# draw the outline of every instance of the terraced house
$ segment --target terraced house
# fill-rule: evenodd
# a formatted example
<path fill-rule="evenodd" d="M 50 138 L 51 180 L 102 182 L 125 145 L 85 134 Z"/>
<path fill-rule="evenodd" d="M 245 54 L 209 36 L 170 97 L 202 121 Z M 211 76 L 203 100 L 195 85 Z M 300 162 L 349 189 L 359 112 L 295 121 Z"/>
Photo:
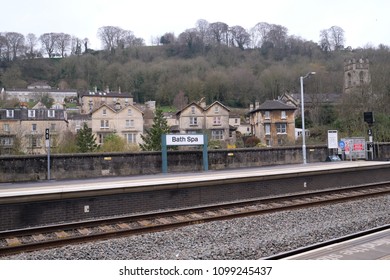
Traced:
<path fill-rule="evenodd" d="M 179 124 L 176 132 L 186 134 L 203 134 L 206 130 L 210 135 L 210 139 L 215 140 L 224 141 L 228 143 L 235 143 L 235 134 L 236 128 L 229 125 L 229 115 L 230 109 L 225 106 L 217 100 L 207 107 L 205 102 L 201 101 L 199 102 L 192 102 L 176 113 L 176 117 Z"/>
<path fill-rule="evenodd" d="M 45 137 L 45 130 L 49 128 L 50 134 L 51 147 L 55 147 L 60 143 L 63 132 L 67 130 L 68 124 L 65 110 L 61 109 L 51 109 L 41 108 L 37 109 L 17 108 L 12 108 L 8 109 L 0 109 L 0 154 L 9 154 L 12 152 L 21 152 L 27 154 L 46 154 Z"/>

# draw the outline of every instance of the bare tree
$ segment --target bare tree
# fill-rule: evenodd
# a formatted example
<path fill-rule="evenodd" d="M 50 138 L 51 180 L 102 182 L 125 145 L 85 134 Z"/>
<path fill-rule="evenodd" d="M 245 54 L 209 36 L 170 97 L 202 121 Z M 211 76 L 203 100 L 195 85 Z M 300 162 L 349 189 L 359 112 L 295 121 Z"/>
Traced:
<path fill-rule="evenodd" d="M 118 27 L 112 26 L 103 26 L 98 29 L 98 36 L 101 40 L 102 44 L 104 48 L 105 49 L 111 52 L 115 52 L 113 51 L 118 47 L 118 43 L 122 40 L 120 40 L 124 31 L 124 30 Z"/>
<path fill-rule="evenodd" d="M 209 33 L 211 37 L 213 42 L 219 45 L 224 43 L 227 44 L 228 44 L 228 29 L 229 29 L 227 24 L 222 22 L 214 22 L 209 25 Z"/>
<path fill-rule="evenodd" d="M 55 46 L 56 48 L 60 53 L 61 57 L 65 57 L 66 53 L 66 52 L 69 48 L 71 41 L 71 37 L 69 34 L 61 33 L 57 33 L 56 36 Z"/>
<path fill-rule="evenodd" d="M 252 44 L 253 47 L 258 47 L 259 49 L 262 45 L 267 39 L 268 33 L 269 33 L 271 29 L 271 25 L 265 22 L 259 22 L 261 23 L 257 23 L 250 31 Z"/>
<path fill-rule="evenodd" d="M 320 40 L 319 44 L 321 49 L 325 52 L 331 51 L 331 43 L 329 37 L 328 30 L 325 29 L 320 31 Z"/>
<path fill-rule="evenodd" d="M 81 55 L 82 51 L 82 45 L 83 41 L 80 39 L 74 36 L 71 39 L 71 54 L 74 55 Z"/>
<path fill-rule="evenodd" d="M 1 32 L 0 35 L 0 60 L 2 60 L 6 57 L 3 57 L 6 55 L 8 47 L 7 46 L 7 41 L 5 37 Z"/>
<path fill-rule="evenodd" d="M 341 27 L 335 26 L 333 26 L 328 29 L 321 30 L 320 33 L 320 46 L 323 51 L 339 50 L 344 48 L 345 39 L 344 35 L 344 31 Z"/>
<path fill-rule="evenodd" d="M 24 46 L 25 39 L 23 35 L 19 33 L 15 32 L 9 32 L 5 33 L 5 38 L 7 42 L 8 46 L 8 53 L 7 55 L 9 60 L 13 59 L 13 60 L 17 59 L 18 54 L 22 53 Z"/>
<path fill-rule="evenodd" d="M 57 33 L 43 33 L 39 38 L 42 44 L 42 46 L 46 53 L 48 54 L 49 58 L 54 57 L 56 45 L 57 37 Z"/>
<path fill-rule="evenodd" d="M 250 41 L 250 36 L 249 34 L 243 27 L 239 26 L 234 26 L 230 28 L 230 32 L 232 36 L 232 40 L 237 44 L 239 48 L 243 50 L 245 46 L 249 45 Z"/>
<path fill-rule="evenodd" d="M 28 33 L 26 37 L 26 57 L 30 59 L 35 58 L 37 55 L 37 53 L 35 49 L 38 43 L 38 38 L 32 33 Z"/>
<path fill-rule="evenodd" d="M 201 19 L 196 22 L 196 29 L 199 33 L 201 39 L 204 44 L 208 44 L 209 43 L 207 39 L 208 37 L 209 24 L 206 20 L 202 19 Z"/>
<path fill-rule="evenodd" d="M 331 38 L 331 41 L 333 45 L 335 50 L 339 50 L 343 48 L 344 46 L 345 39 L 344 36 L 344 30 L 340 27 L 336 26 L 332 26 L 329 30 Z"/>

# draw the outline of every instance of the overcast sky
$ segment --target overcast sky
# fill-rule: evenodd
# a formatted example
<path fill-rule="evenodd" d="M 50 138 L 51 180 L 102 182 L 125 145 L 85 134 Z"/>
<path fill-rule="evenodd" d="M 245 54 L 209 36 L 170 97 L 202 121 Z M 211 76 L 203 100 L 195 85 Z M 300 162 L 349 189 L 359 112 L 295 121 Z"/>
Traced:
<path fill-rule="evenodd" d="M 187 29 L 195 27 L 196 21 L 202 18 L 210 23 L 220 21 L 230 26 L 239 25 L 248 30 L 260 22 L 282 25 L 288 29 L 290 35 L 295 35 L 318 43 L 320 31 L 335 25 L 341 27 L 345 32 L 346 46 L 356 47 L 364 47 L 368 44 L 376 47 L 380 44 L 390 46 L 390 0 L 329 0 L 325 1 L 309 0 L 211 0 L 100 0 L 69 0 L 65 1 L 47 0 L 7 0 L 1 5 L 0 26 L 0 32 L 18 32 L 24 34 L 33 33 L 38 37 L 44 33 L 55 32 L 61 32 L 76 36 L 82 39 L 86 37 L 90 39 L 90 47 L 94 49 L 100 49 L 101 45 L 97 35 L 98 29 L 103 26 L 117 26 L 123 29 L 133 31 L 135 36 L 143 38 L 146 44 L 150 45 L 153 38 L 160 36 L 167 32 L 172 32 L 177 36 Z"/>

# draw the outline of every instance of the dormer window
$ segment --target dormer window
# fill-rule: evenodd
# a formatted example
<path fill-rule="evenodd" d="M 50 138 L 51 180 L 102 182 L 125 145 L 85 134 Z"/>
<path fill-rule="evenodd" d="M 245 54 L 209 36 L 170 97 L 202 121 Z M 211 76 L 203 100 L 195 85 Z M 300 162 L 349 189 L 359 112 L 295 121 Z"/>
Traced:
<path fill-rule="evenodd" d="M 14 110 L 6 110 L 6 117 L 9 118 L 13 118 L 14 116 Z"/>
<path fill-rule="evenodd" d="M 35 116 L 35 110 L 28 110 L 28 117 L 30 118 L 34 118 Z"/>

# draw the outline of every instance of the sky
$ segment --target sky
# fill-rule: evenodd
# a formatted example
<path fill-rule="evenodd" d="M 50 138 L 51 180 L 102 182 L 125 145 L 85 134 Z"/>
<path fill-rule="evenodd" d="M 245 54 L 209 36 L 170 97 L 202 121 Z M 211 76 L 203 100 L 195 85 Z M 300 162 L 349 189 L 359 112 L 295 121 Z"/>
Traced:
<path fill-rule="evenodd" d="M 16 32 L 26 35 L 33 32 L 37 37 L 45 33 L 56 32 L 63 32 L 82 39 L 89 38 L 91 49 L 101 49 L 101 43 L 97 36 L 98 28 L 105 26 L 116 26 L 126 30 L 131 30 L 135 36 L 143 38 L 147 45 L 151 45 L 154 38 L 159 37 L 170 31 L 177 36 L 186 30 L 195 27 L 197 20 L 203 19 L 209 22 L 223 22 L 230 26 L 239 25 L 248 30 L 260 22 L 282 25 L 288 29 L 288 35 L 299 36 L 306 40 L 318 42 L 320 31 L 336 25 L 344 29 L 345 45 L 354 48 L 370 46 L 376 47 L 380 44 L 390 46 L 390 0 L 329 0 L 325 1 L 305 0 L 200 0 L 109 0 L 69 0 L 65 1 L 49 0 L 12 0 L 2 4 L 0 18 L 0 32 Z"/>

